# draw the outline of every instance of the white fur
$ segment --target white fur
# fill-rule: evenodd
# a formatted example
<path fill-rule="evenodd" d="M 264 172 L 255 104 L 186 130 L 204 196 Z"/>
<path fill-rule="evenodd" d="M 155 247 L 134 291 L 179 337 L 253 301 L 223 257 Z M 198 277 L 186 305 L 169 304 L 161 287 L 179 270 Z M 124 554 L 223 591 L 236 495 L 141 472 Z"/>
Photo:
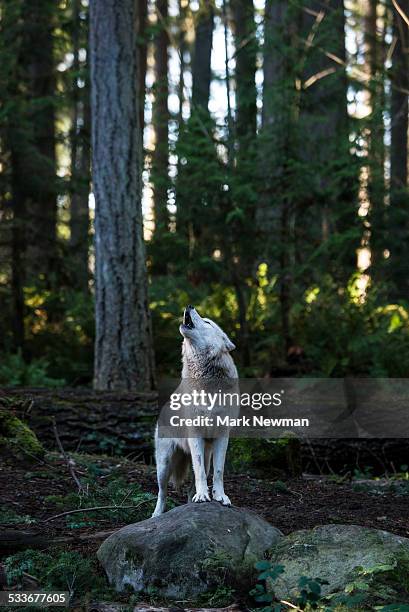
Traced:
<path fill-rule="evenodd" d="M 223 480 L 225 458 L 228 445 L 228 437 L 211 439 L 195 438 L 160 438 L 156 427 L 155 438 L 155 445 L 158 483 L 159 490 L 156 507 L 152 516 L 158 516 L 165 511 L 168 482 L 171 478 L 178 487 L 184 481 L 191 464 L 193 468 L 195 493 L 192 498 L 193 503 L 210 501 L 207 481 L 213 459 L 213 477 L 212 498 L 224 505 L 231 505 L 229 497 L 225 494 Z M 195 309 L 187 307 L 194 326 L 191 330 L 182 323 L 179 330 L 184 338 L 182 348 L 182 379 L 200 379 L 206 381 L 216 381 L 226 379 L 238 379 L 237 370 L 230 353 L 235 347 L 223 330 L 215 323 L 209 319 L 201 318 Z"/>

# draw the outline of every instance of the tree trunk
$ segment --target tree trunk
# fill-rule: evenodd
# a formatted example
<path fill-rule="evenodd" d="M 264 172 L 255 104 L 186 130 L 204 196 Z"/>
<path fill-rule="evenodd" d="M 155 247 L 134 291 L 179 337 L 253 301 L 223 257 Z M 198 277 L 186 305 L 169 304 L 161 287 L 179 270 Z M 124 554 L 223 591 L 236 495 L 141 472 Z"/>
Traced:
<path fill-rule="evenodd" d="M 364 0 L 364 31 L 366 68 L 369 78 L 369 99 L 370 113 L 368 123 L 369 132 L 367 145 L 368 155 L 368 177 L 367 188 L 370 210 L 371 236 L 370 240 L 371 252 L 371 272 L 379 278 L 383 264 L 383 251 L 385 247 L 385 188 L 384 167 L 385 159 L 383 110 L 385 101 L 384 90 L 384 67 L 383 63 L 384 45 L 383 39 L 379 36 L 377 28 L 378 0 Z"/>
<path fill-rule="evenodd" d="M 345 283 L 356 270 L 356 257 L 355 252 L 359 245 L 360 234 L 357 228 L 355 236 L 351 237 L 351 231 L 357 223 L 357 208 L 354 204 L 357 196 L 357 169 L 350 152 L 347 95 L 344 4 L 343 0 L 328 0 L 324 2 L 309 0 L 304 6 L 302 18 L 302 82 L 300 106 L 300 128 L 302 135 L 300 140 L 301 158 L 309 167 L 314 164 L 313 194 L 308 195 L 309 205 L 303 207 L 307 216 L 296 215 L 303 234 L 305 226 L 309 223 L 307 243 L 296 245 L 306 253 L 312 244 L 314 249 L 326 242 L 331 235 L 338 234 L 336 252 L 330 251 L 331 245 L 322 254 L 321 259 L 324 265 Z M 317 220 L 311 224 L 311 218 Z"/>
<path fill-rule="evenodd" d="M 142 152 L 138 102 L 139 62 L 136 27 L 137 11 L 137 0 L 92 0 L 90 6 L 90 38 L 92 105 L 93 181 L 96 205 L 95 215 L 96 301 L 95 389 L 103 390 L 151 389 L 154 382 L 153 354 L 151 336 L 141 201 Z"/>
<path fill-rule="evenodd" d="M 26 242 L 26 214 L 24 196 L 21 192 L 20 175 L 18 165 L 18 161 L 12 154 L 12 182 L 13 204 L 12 245 L 12 276 L 11 280 L 13 309 L 12 314 L 13 348 L 16 352 L 20 350 L 24 353 L 25 332 L 24 327 L 24 316 L 25 312 L 24 291 Z"/>
<path fill-rule="evenodd" d="M 27 262 L 33 276 L 44 275 L 48 285 L 54 285 L 57 272 L 57 261 L 56 226 L 57 219 L 56 194 L 55 114 L 55 70 L 53 52 L 53 21 L 55 6 L 51 0 L 25 0 L 23 9 L 24 29 L 23 51 L 20 60 L 22 68 L 26 72 L 29 90 L 29 112 L 27 118 L 33 129 L 32 150 L 27 152 L 29 165 L 24 170 L 23 182 L 28 183 L 27 188 L 28 212 L 30 219 L 28 251 Z"/>
<path fill-rule="evenodd" d="M 263 57 L 263 68 L 264 74 L 263 93 L 262 128 L 259 151 L 263 186 L 256 216 L 258 230 L 262 243 L 266 245 L 263 257 L 268 264 L 270 274 L 278 274 L 283 348 L 283 357 L 286 358 L 291 342 L 291 333 L 289 321 L 292 279 L 291 265 L 293 253 L 293 247 L 290 229 L 294 212 L 294 197 L 292 187 L 292 168 L 288 162 L 298 158 L 294 140 L 298 101 L 295 88 L 296 75 L 295 71 L 298 61 L 298 53 L 295 43 L 295 34 L 299 31 L 300 12 L 298 8 L 287 3 L 267 0 L 265 12 L 265 31 Z"/>
<path fill-rule="evenodd" d="M 51 0 L 24 0 L 21 5 L 20 19 L 21 27 L 15 77 L 13 84 L 15 111 L 9 126 L 8 137 L 13 166 L 14 200 L 19 200 L 15 213 L 24 213 L 24 219 L 19 219 L 18 224 L 26 226 L 26 235 L 31 238 L 27 243 L 26 269 L 31 282 L 41 278 L 49 286 L 55 282 L 57 252 L 56 247 L 56 169 L 55 146 L 55 81 L 53 49 L 53 22 L 55 7 Z"/>
<path fill-rule="evenodd" d="M 388 246 L 391 254 L 388 261 L 389 277 L 394 285 L 390 296 L 393 300 L 409 298 L 408 266 L 408 255 L 406 244 L 409 227 L 407 219 L 409 203 L 407 186 L 408 180 L 408 117 L 409 61 L 409 31 L 407 25 L 394 7 L 393 10 L 393 37 L 396 43 L 392 58 L 391 81 L 391 152 L 390 161 L 391 165 L 390 186 L 390 205 L 388 225 L 389 234 Z M 409 16 L 409 0 L 400 1 L 400 6 L 405 14 Z"/>
<path fill-rule="evenodd" d="M 257 93 L 255 79 L 257 53 L 258 49 L 255 28 L 253 0 L 233 0 L 231 6 L 233 13 L 235 34 L 236 60 L 235 78 L 236 82 L 236 134 L 239 141 L 244 139 L 248 141 L 256 137 L 257 117 Z"/>
<path fill-rule="evenodd" d="M 155 148 L 152 158 L 152 171 L 151 175 L 153 187 L 153 195 L 156 238 L 168 230 L 169 218 L 167 206 L 168 196 L 168 124 L 169 120 L 168 101 L 169 90 L 168 85 L 168 47 L 169 41 L 168 30 L 168 0 L 156 0 L 157 22 L 158 31 L 156 35 L 154 45 L 155 67 L 155 79 L 154 92 L 155 98 L 153 108 L 153 123 L 155 134 Z"/>
<path fill-rule="evenodd" d="M 210 94 L 211 74 L 211 59 L 214 19 L 213 7 L 210 3 L 201 2 L 198 20 L 195 29 L 195 38 L 192 68 L 192 98 L 193 110 L 196 108 L 203 108 L 207 113 Z"/>
<path fill-rule="evenodd" d="M 84 87 L 79 88 L 78 84 L 81 68 L 79 53 L 81 42 L 80 0 L 73 0 L 73 18 L 74 22 L 73 47 L 74 58 L 73 63 L 73 115 L 71 139 L 71 175 L 72 189 L 70 214 L 70 230 L 71 262 L 73 273 L 73 286 L 77 289 L 87 292 L 88 288 L 88 256 L 89 234 L 89 217 L 88 202 L 90 187 L 90 121 L 89 80 L 86 67 L 84 77 Z"/>
<path fill-rule="evenodd" d="M 143 142 L 143 137 L 145 122 L 144 112 L 145 108 L 145 100 L 146 86 L 145 86 L 147 66 L 147 49 L 148 45 L 147 32 L 147 0 L 139 0 L 138 30 L 139 62 L 140 69 L 139 72 L 139 117 L 140 127 L 142 134 L 142 144 Z"/>

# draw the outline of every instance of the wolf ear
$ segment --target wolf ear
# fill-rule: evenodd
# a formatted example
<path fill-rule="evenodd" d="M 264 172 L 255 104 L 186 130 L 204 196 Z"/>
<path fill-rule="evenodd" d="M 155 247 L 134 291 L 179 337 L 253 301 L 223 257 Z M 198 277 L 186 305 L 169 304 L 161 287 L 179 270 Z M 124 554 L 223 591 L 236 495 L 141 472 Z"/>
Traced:
<path fill-rule="evenodd" d="M 235 344 L 230 340 L 226 334 L 225 334 L 224 338 L 226 350 L 230 352 L 236 348 Z"/>

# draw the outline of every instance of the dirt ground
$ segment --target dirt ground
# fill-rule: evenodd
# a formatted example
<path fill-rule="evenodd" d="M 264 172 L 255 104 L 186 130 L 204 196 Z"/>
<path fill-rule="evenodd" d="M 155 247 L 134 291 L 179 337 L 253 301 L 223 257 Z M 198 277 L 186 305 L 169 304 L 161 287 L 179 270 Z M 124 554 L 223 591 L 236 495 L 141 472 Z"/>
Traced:
<path fill-rule="evenodd" d="M 344 482 L 326 477 L 306 476 L 280 481 L 253 478 L 247 474 L 231 474 L 226 476 L 225 488 L 233 504 L 255 511 L 286 534 L 292 531 L 330 523 L 356 524 L 386 530 L 409 538 L 409 516 L 407 510 L 409 487 L 406 481 L 358 481 Z M 0 465 L 0 508 L 11 509 L 19 515 L 27 515 L 36 521 L 31 524 L 12 525 L 13 529 L 46 535 L 50 538 L 67 535 L 67 526 L 65 517 L 45 523 L 44 520 L 58 513 L 53 502 L 47 499 L 49 495 L 66 495 L 77 490 L 62 458 L 55 454 L 48 456 L 46 464 L 35 463 L 28 468 L 4 463 Z M 101 475 L 94 478 L 102 484 L 107 472 L 123 478 L 130 485 L 136 483 L 145 491 L 156 494 L 155 471 L 153 467 L 116 458 L 110 459 L 95 456 L 95 463 L 100 466 Z M 101 511 L 96 527 L 75 529 L 75 534 L 79 535 L 116 528 L 121 525 L 112 525 Z M 185 496 L 170 490 L 170 496 L 178 503 L 185 503 Z M 86 475 L 87 467 L 79 466 L 79 476 Z M 0 524 L 0 534 L 11 527 Z M 87 545 L 92 549 L 99 546 L 99 541 Z"/>

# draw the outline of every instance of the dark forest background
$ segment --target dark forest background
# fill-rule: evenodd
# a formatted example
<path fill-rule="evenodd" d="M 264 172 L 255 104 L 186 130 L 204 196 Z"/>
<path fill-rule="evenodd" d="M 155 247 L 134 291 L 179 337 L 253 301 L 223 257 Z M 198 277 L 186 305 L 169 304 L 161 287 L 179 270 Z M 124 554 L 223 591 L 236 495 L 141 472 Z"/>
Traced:
<path fill-rule="evenodd" d="M 179 320 L 185 304 L 191 303 L 222 326 L 238 346 L 235 356 L 243 376 L 407 376 L 409 372 L 409 202 L 407 184 L 409 62 L 408 0 L 256 0 L 176 0 L 96 2 L 85 0 L 0 0 L 0 383 L 4 385 L 90 385 L 94 379 L 97 389 L 147 387 L 154 385 L 153 345 L 157 376 L 178 374 L 180 366 Z M 144 245 L 141 240 L 141 210 L 144 217 Z"/>

